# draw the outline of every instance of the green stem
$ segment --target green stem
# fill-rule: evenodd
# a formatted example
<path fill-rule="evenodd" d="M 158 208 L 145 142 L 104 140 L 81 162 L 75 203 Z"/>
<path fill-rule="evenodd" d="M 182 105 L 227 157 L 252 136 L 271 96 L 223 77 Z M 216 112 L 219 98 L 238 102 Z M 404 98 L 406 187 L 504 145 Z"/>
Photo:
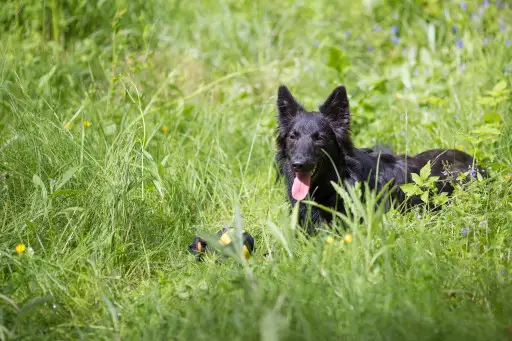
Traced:
<path fill-rule="evenodd" d="M 58 0 L 52 0 L 52 17 L 53 35 L 53 39 L 58 42 L 60 41 L 59 36 L 60 38 L 59 19 L 59 15 Z"/>

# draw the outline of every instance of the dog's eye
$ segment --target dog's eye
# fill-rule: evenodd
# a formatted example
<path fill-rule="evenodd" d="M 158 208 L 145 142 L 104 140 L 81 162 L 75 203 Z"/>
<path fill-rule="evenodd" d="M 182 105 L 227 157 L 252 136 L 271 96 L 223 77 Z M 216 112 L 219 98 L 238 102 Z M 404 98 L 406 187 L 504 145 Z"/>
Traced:
<path fill-rule="evenodd" d="M 289 135 L 289 138 L 293 140 L 297 139 L 297 134 L 295 132 L 291 132 Z"/>

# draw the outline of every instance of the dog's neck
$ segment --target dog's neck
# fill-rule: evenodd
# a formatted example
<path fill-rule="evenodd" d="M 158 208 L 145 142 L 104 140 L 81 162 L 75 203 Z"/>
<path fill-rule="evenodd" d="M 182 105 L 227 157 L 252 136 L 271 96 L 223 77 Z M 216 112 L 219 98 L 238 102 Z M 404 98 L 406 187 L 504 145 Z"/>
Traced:
<path fill-rule="evenodd" d="M 329 161 L 329 166 L 322 171 L 316 175 L 314 181 L 312 181 L 311 186 L 310 194 L 315 200 L 320 202 L 322 198 L 331 197 L 335 192 L 335 191 L 330 181 L 337 183 L 341 183 L 346 176 L 343 172 L 345 167 L 341 166 L 339 160 L 333 160 L 333 162 Z M 342 167 L 335 168 L 335 164 Z"/>

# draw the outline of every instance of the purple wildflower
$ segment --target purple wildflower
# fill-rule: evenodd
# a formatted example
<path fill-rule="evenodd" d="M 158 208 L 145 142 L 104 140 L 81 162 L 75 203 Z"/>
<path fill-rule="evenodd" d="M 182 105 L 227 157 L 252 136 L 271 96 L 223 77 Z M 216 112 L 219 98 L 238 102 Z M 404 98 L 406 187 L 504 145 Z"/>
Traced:
<path fill-rule="evenodd" d="M 451 28 L 453 33 L 455 33 L 453 34 L 457 33 L 458 30 L 456 25 L 454 23 Z"/>
<path fill-rule="evenodd" d="M 463 43 L 461 39 L 459 39 L 461 38 L 457 39 L 456 44 L 456 46 L 460 49 L 464 48 L 463 47 Z"/>
<path fill-rule="evenodd" d="M 383 28 L 379 25 L 377 25 L 373 27 L 373 32 L 380 32 L 382 29 Z"/>
<path fill-rule="evenodd" d="M 461 230 L 461 234 L 465 237 L 469 232 L 470 230 L 467 228 L 465 228 Z"/>
<path fill-rule="evenodd" d="M 504 269 L 503 268 L 500 272 L 500 274 L 504 276 L 506 274 L 506 270 Z"/>
<path fill-rule="evenodd" d="M 483 3 L 483 4 L 485 7 L 489 7 L 490 5 L 490 4 L 489 0 L 484 0 Z"/>
<path fill-rule="evenodd" d="M 458 116 L 456 115 L 452 117 L 455 119 L 453 120 L 458 120 Z"/>
<path fill-rule="evenodd" d="M 315 40 L 313 44 L 314 47 L 318 47 L 320 45 L 319 41 Z"/>
<path fill-rule="evenodd" d="M 478 17 L 478 15 L 474 12 L 472 12 L 471 15 L 472 19 L 477 19 Z"/>
<path fill-rule="evenodd" d="M 479 7 L 478 12 L 479 10 L 479 14 L 483 15 L 486 9 L 484 8 L 486 7 Z"/>
<path fill-rule="evenodd" d="M 393 44 L 398 44 L 400 42 L 400 38 L 396 36 L 393 36 L 391 40 Z"/>
<path fill-rule="evenodd" d="M 467 4 L 463 1 L 461 1 L 460 4 L 460 6 L 462 10 L 466 10 L 467 8 Z"/>
<path fill-rule="evenodd" d="M 459 68 L 461 71 L 465 71 L 466 69 L 466 65 L 465 63 L 461 63 L 460 65 L 459 63 Z"/>
<path fill-rule="evenodd" d="M 397 34 L 399 30 L 397 26 L 392 26 L 391 28 L 391 32 L 396 35 Z"/>
<path fill-rule="evenodd" d="M 349 31 L 345 31 L 344 34 L 346 38 L 348 38 L 352 35 L 351 34 Z"/>
<path fill-rule="evenodd" d="M 508 38 L 505 42 L 506 47 L 507 46 L 510 46 L 511 44 L 511 40 L 509 39 Z"/>
<path fill-rule="evenodd" d="M 371 53 L 373 53 L 374 52 L 374 48 L 371 46 L 368 47 L 368 52 Z"/>
<path fill-rule="evenodd" d="M 489 39 L 488 38 L 484 38 L 483 40 L 483 44 L 486 45 L 489 43 Z"/>

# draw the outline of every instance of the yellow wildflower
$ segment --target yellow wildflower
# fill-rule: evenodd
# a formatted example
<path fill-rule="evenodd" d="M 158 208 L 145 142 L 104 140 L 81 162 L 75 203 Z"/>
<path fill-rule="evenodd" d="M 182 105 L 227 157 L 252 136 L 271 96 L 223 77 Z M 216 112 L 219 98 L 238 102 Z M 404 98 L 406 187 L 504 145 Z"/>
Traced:
<path fill-rule="evenodd" d="M 167 134 L 168 130 L 168 127 L 165 125 L 164 124 L 161 128 L 161 131 L 165 134 Z"/>
<path fill-rule="evenodd" d="M 71 122 L 70 124 L 69 122 L 65 124 L 65 128 L 69 130 L 70 128 L 71 130 Z"/>
<path fill-rule="evenodd" d="M 24 244 L 20 243 L 18 244 L 17 244 L 15 249 L 17 253 L 22 253 L 24 252 L 26 248 Z"/>
<path fill-rule="evenodd" d="M 462 145 L 458 145 L 454 147 L 456 148 L 455 149 L 462 151 L 464 150 L 464 147 Z"/>
<path fill-rule="evenodd" d="M 398 93 L 395 94 L 396 99 L 401 100 L 403 98 L 402 94 Z"/>
<path fill-rule="evenodd" d="M 332 244 L 334 242 L 334 238 L 332 236 L 328 236 L 326 240 L 327 245 L 328 244 Z"/>
<path fill-rule="evenodd" d="M 353 240 L 353 238 L 351 234 L 347 234 L 344 239 L 345 242 L 347 243 L 351 243 Z"/>
<path fill-rule="evenodd" d="M 86 120 L 83 122 L 84 127 L 86 128 L 91 126 L 91 122 Z"/>
<path fill-rule="evenodd" d="M 511 178 L 511 177 L 509 174 L 505 176 L 506 181 L 507 180 L 510 180 Z"/>

